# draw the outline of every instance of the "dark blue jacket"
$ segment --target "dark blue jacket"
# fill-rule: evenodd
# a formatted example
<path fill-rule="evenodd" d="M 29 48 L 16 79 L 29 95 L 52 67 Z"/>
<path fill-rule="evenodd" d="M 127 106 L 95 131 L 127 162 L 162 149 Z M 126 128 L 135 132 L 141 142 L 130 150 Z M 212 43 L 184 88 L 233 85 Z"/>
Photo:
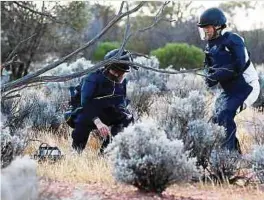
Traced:
<path fill-rule="evenodd" d="M 103 110 L 110 107 L 113 107 L 117 109 L 122 109 L 127 106 L 126 91 L 127 80 L 126 79 L 121 83 L 116 83 L 107 78 L 104 74 L 102 69 L 90 74 L 84 78 L 81 84 L 82 85 L 81 90 L 81 105 L 83 108 L 82 112 L 77 116 L 77 121 L 81 122 L 88 121 L 92 121 L 96 117 L 98 117 Z"/>
<path fill-rule="evenodd" d="M 247 52 L 243 39 L 238 35 L 230 32 L 227 32 L 215 39 L 208 41 L 205 51 L 207 54 L 205 62 L 208 66 L 213 69 L 210 69 L 209 78 L 218 81 L 215 83 L 219 82 L 225 92 L 229 95 L 238 97 L 243 102 L 252 90 L 252 88 L 245 80 L 242 74 L 246 68 L 250 61 L 246 56 Z"/>

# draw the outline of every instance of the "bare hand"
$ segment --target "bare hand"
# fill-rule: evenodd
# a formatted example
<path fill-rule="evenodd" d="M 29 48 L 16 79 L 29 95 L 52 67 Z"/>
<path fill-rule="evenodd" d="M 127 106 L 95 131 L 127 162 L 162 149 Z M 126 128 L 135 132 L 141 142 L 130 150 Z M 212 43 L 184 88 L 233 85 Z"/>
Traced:
<path fill-rule="evenodd" d="M 97 123 L 96 126 L 99 131 L 101 136 L 105 138 L 106 137 L 110 134 L 110 130 L 108 126 L 101 122 L 99 123 Z"/>

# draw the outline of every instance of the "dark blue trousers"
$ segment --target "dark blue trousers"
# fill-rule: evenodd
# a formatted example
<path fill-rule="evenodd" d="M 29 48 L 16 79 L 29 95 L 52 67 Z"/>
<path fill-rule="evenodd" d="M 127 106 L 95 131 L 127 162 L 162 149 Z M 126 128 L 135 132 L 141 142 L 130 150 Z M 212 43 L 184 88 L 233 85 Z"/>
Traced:
<path fill-rule="evenodd" d="M 112 108 L 106 108 L 108 109 L 104 109 L 102 113 L 98 116 L 102 122 L 108 126 L 111 126 L 111 134 L 113 137 L 123 130 L 126 127 L 132 122 L 133 122 L 133 119 L 132 114 L 130 118 L 126 115 L 131 113 L 127 110 L 126 109 L 124 114 L 124 110 L 119 110 Z M 89 134 L 92 130 L 97 129 L 93 122 L 91 121 L 79 121 L 77 120 L 75 124 L 75 128 L 72 133 L 72 140 L 73 138 L 72 146 L 76 151 L 81 152 L 84 150 L 88 140 L 89 136 Z M 104 141 L 101 148 L 101 153 L 106 148 L 110 141 L 110 137 L 107 137 Z M 81 112 L 80 115 L 82 114 Z"/>
<path fill-rule="evenodd" d="M 236 136 L 236 124 L 234 120 L 236 113 L 237 109 L 242 105 L 243 105 L 244 100 L 238 97 L 229 95 L 227 93 L 223 92 L 221 94 L 216 101 L 215 107 L 215 111 L 213 119 L 213 123 L 215 123 L 219 125 L 224 127 L 226 132 L 226 137 L 224 141 L 223 142 L 222 147 L 232 151 L 236 150 L 236 151 L 240 152 L 240 147 L 239 142 Z"/>

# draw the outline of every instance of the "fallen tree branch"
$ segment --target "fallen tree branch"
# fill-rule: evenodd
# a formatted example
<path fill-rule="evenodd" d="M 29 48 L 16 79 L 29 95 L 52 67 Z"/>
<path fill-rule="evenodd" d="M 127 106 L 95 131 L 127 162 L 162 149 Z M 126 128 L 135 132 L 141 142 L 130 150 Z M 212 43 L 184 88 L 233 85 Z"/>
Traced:
<path fill-rule="evenodd" d="M 199 71 L 203 68 L 198 68 L 187 70 L 175 71 L 177 70 L 172 71 L 168 70 L 163 70 L 145 66 L 139 63 L 131 62 L 122 60 L 112 59 L 108 59 L 110 60 L 103 61 L 96 64 L 92 67 L 85 70 L 68 75 L 56 76 L 40 76 L 30 80 L 30 83 L 43 82 L 63 82 L 86 75 L 89 73 L 94 71 L 105 66 L 106 65 L 113 63 L 117 63 L 128 64 L 131 66 L 134 66 L 149 70 L 160 73 L 169 74 L 178 74 L 191 73 L 202 76 L 206 76 L 198 73 L 196 72 Z"/>
<path fill-rule="evenodd" d="M 17 95 L 8 96 L 4 98 L 1 99 L 2 101 L 14 98 L 22 97 L 21 96 L 20 94 L 15 94 Z"/>

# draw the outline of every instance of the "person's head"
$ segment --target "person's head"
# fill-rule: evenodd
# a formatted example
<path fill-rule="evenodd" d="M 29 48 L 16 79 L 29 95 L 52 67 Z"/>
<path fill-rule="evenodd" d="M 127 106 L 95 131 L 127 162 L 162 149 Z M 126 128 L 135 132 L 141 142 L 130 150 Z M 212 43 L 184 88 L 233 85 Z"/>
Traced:
<path fill-rule="evenodd" d="M 199 32 L 202 40 L 211 40 L 217 38 L 221 33 L 224 28 L 226 28 L 226 18 L 222 10 L 221 10 L 217 8 L 211 8 L 206 10 L 201 14 L 201 15 L 197 24 L 197 25 L 199 28 Z"/>
<path fill-rule="evenodd" d="M 126 73 L 130 72 L 131 68 L 128 64 L 118 63 L 112 63 L 110 64 L 105 66 L 105 68 L 113 80 L 117 82 L 121 82 L 124 80 L 125 76 Z M 129 51 L 125 50 L 124 50 L 122 54 L 120 56 L 119 60 L 129 61 L 132 62 L 133 60 L 131 55 Z M 110 51 L 104 56 L 104 60 L 106 60 L 114 57 L 118 55 L 119 49 L 115 49 Z"/>

